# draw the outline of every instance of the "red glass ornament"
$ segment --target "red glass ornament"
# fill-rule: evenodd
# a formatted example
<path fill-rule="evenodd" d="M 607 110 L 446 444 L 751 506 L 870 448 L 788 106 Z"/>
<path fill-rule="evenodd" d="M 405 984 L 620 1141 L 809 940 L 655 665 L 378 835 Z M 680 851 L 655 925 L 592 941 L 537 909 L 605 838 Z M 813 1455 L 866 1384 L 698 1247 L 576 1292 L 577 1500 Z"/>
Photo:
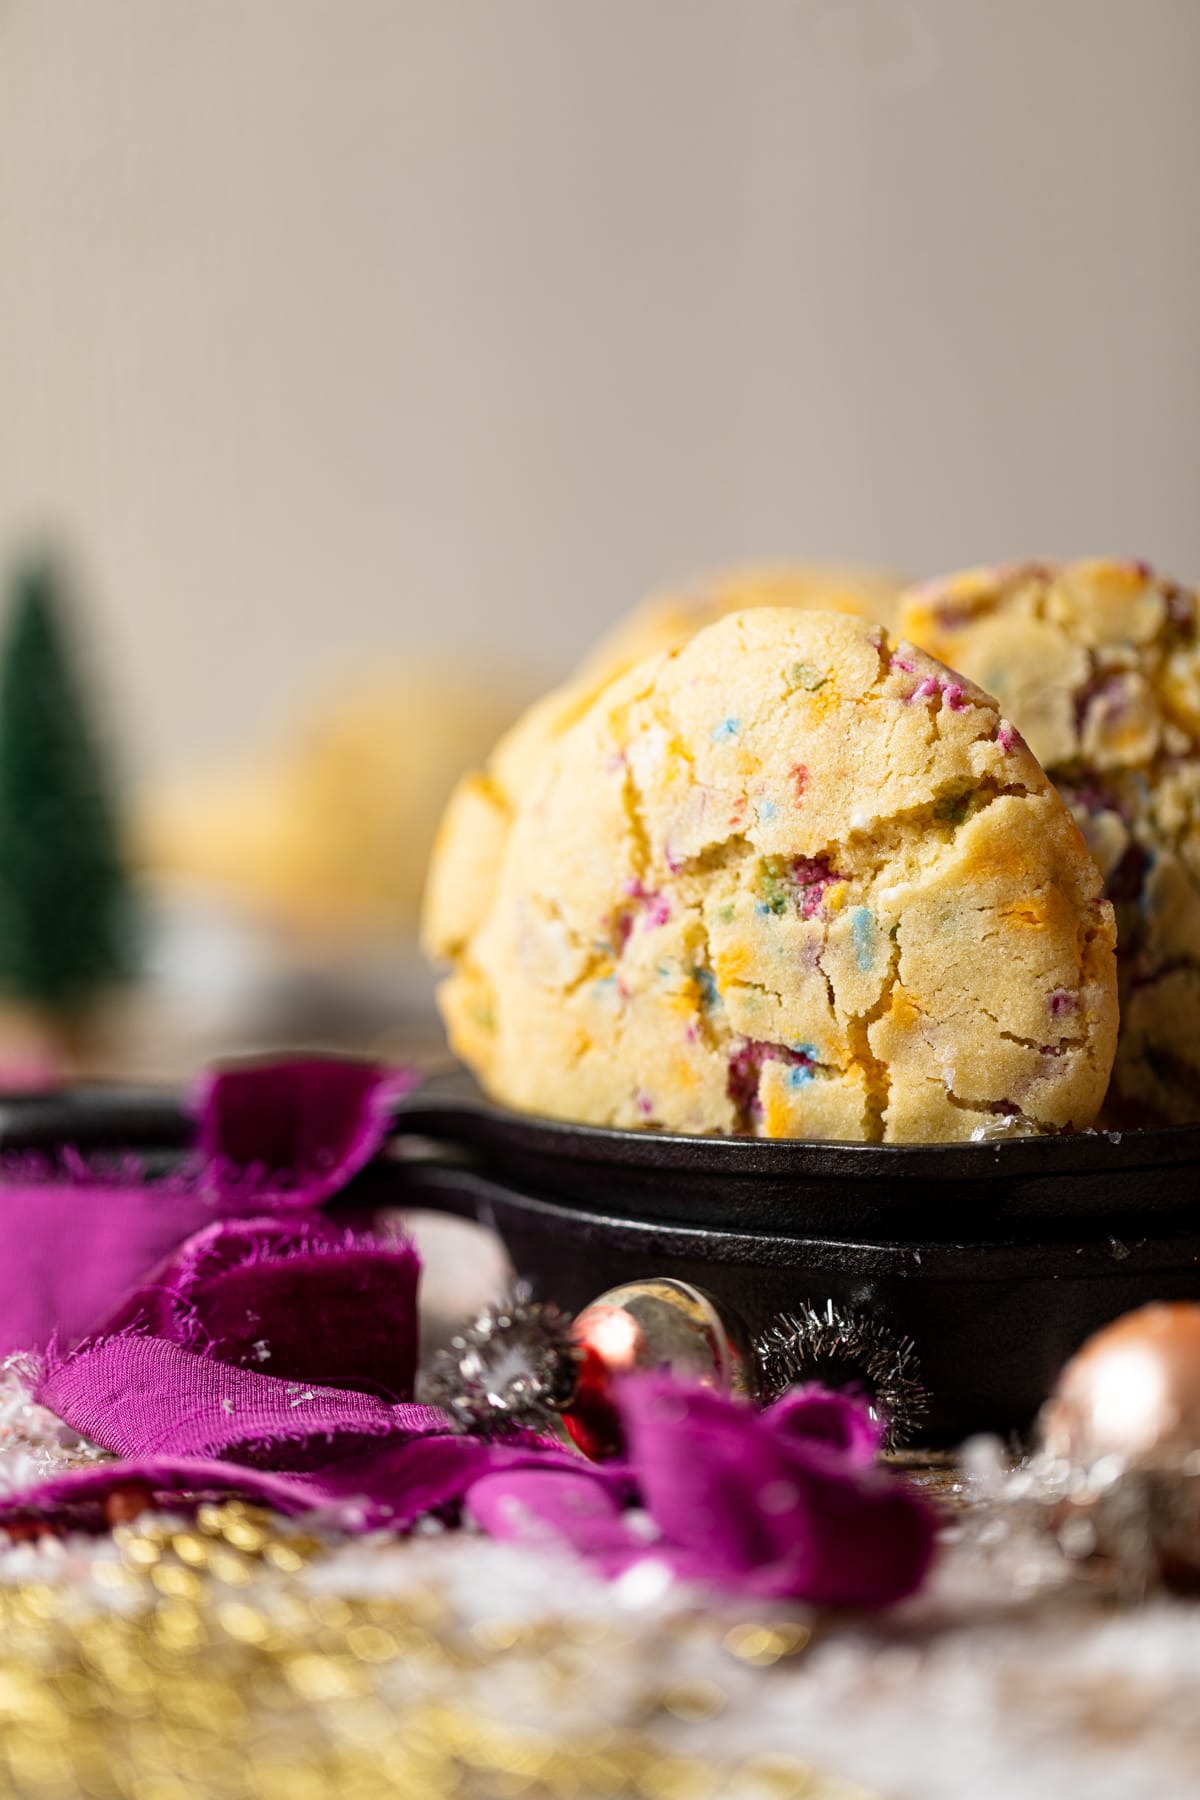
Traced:
<path fill-rule="evenodd" d="M 594 1461 L 612 1456 L 621 1449 L 621 1432 L 614 1391 L 622 1378 L 633 1373 L 662 1373 L 727 1392 L 746 1392 L 749 1364 L 739 1330 L 699 1288 L 665 1277 L 631 1282 L 603 1293 L 576 1317 L 570 1334 L 577 1356 L 577 1381 L 571 1401 L 562 1416 L 565 1427 L 578 1447 Z"/>

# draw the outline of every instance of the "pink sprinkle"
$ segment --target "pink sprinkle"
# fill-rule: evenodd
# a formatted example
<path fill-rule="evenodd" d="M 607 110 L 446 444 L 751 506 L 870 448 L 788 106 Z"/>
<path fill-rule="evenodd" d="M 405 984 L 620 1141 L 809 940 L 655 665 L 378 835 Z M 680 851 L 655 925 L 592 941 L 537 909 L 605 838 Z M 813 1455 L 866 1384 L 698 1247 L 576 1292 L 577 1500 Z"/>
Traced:
<path fill-rule="evenodd" d="M 948 709 L 954 712 L 966 710 L 969 704 L 960 685 L 956 683 L 948 683 L 943 690 L 943 700 Z"/>
<path fill-rule="evenodd" d="M 806 790 L 808 779 L 808 770 L 803 764 L 797 764 L 790 770 L 790 775 L 793 782 L 797 799 L 802 799 Z"/>
<path fill-rule="evenodd" d="M 634 878 L 624 883 L 624 891 L 635 904 L 632 908 L 622 908 L 612 917 L 612 931 L 619 951 L 623 951 L 638 919 L 645 929 L 660 927 L 669 921 L 671 914 L 669 901 L 660 891 L 646 889 L 639 878 Z"/>
<path fill-rule="evenodd" d="M 1003 752 L 1009 753 L 1013 751 L 1015 743 L 1015 734 L 1013 728 L 1008 721 L 1001 719 L 997 731 L 997 740 Z"/>
<path fill-rule="evenodd" d="M 653 1110 L 652 1102 L 648 1095 L 639 1091 L 636 1098 L 636 1103 L 640 1114 L 645 1117 L 650 1115 Z"/>
<path fill-rule="evenodd" d="M 1049 1005 L 1052 1016 L 1059 1017 L 1064 1014 L 1076 1011 L 1078 1006 L 1078 998 L 1065 990 L 1056 990 L 1050 997 Z"/>
<path fill-rule="evenodd" d="M 761 1117 L 763 1108 L 758 1094 L 763 1065 L 774 1060 L 792 1067 L 811 1068 L 814 1054 L 809 1047 L 794 1049 L 788 1046 L 755 1040 L 745 1040 L 729 1060 L 727 1067 L 727 1093 L 742 1120 L 749 1121 Z"/>
<path fill-rule="evenodd" d="M 814 858 L 800 857 L 791 862 L 791 874 L 800 889 L 799 901 L 801 917 L 809 920 L 820 910 L 826 890 L 843 879 L 838 872 L 831 868 L 827 857 L 821 855 Z"/>
<path fill-rule="evenodd" d="M 933 697 L 939 691 L 937 682 L 932 677 L 925 677 L 907 698 L 911 701 Z"/>
<path fill-rule="evenodd" d="M 891 658 L 890 667 L 894 669 L 898 669 L 906 673 L 911 673 L 915 672 L 915 666 L 911 661 L 894 653 Z"/>
<path fill-rule="evenodd" d="M 663 846 L 663 855 L 668 871 L 672 874 L 678 874 L 684 865 L 673 854 L 668 843 Z"/>

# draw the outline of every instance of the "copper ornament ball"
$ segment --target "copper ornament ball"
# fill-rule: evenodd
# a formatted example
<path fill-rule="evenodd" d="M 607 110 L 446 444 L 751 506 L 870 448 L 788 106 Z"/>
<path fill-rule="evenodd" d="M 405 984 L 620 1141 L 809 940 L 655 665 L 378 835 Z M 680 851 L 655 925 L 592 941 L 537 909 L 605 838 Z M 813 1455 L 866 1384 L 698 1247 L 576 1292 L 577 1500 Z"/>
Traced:
<path fill-rule="evenodd" d="M 1130 1313 L 1091 1337 L 1065 1367 L 1041 1418 L 1043 1448 L 1051 1455 L 1088 1468 L 1107 1456 L 1128 1463 L 1181 1461 L 1200 1449 L 1200 1304 L 1156 1302 Z"/>

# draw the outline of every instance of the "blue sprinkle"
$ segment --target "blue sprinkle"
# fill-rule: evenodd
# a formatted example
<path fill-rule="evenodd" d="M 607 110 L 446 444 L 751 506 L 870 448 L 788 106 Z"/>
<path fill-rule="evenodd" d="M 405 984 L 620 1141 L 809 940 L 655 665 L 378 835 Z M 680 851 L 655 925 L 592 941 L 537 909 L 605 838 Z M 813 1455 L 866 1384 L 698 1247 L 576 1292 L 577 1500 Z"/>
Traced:
<path fill-rule="evenodd" d="M 814 1077 L 813 1070 L 809 1065 L 792 1065 L 788 1070 L 787 1079 L 789 1088 L 797 1089 L 811 1082 Z"/>
<path fill-rule="evenodd" d="M 759 801 L 757 807 L 758 819 L 763 822 L 770 822 L 778 818 L 778 808 L 775 802 L 769 798 Z"/>
<path fill-rule="evenodd" d="M 756 910 L 759 915 L 771 915 L 774 910 L 770 904 L 766 902 L 761 901 L 756 903 Z"/>
<path fill-rule="evenodd" d="M 811 1062 L 817 1062 L 817 1047 L 810 1043 L 796 1043 L 791 1046 L 792 1051 L 797 1055 Z"/>
<path fill-rule="evenodd" d="M 870 970 L 874 961 L 875 922 L 871 911 L 864 907 L 855 908 L 851 916 L 851 931 L 858 967 L 864 972 Z"/>
<path fill-rule="evenodd" d="M 713 1006 L 721 1004 L 721 997 L 714 977 L 710 971 L 701 967 L 697 967 L 692 970 L 692 976 L 700 990 L 703 1002 L 707 1006 Z"/>
<path fill-rule="evenodd" d="M 713 729 L 711 736 L 712 743 L 717 744 L 729 741 L 738 734 L 741 728 L 740 720 L 734 717 L 727 717 Z"/>

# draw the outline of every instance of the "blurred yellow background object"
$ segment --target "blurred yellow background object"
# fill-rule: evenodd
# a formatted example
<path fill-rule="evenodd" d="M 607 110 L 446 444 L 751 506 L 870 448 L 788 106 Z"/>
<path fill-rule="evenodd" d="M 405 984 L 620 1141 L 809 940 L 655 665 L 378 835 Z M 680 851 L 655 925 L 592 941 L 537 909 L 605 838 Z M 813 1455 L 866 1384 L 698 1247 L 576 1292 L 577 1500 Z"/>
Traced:
<path fill-rule="evenodd" d="M 139 860 L 146 873 L 191 882 L 298 933 L 412 936 L 436 821 L 459 774 L 486 754 L 516 708 L 516 688 L 444 666 L 426 664 L 347 686 L 311 713 L 289 741 L 244 762 L 162 788 L 154 795 L 140 823 Z"/>

